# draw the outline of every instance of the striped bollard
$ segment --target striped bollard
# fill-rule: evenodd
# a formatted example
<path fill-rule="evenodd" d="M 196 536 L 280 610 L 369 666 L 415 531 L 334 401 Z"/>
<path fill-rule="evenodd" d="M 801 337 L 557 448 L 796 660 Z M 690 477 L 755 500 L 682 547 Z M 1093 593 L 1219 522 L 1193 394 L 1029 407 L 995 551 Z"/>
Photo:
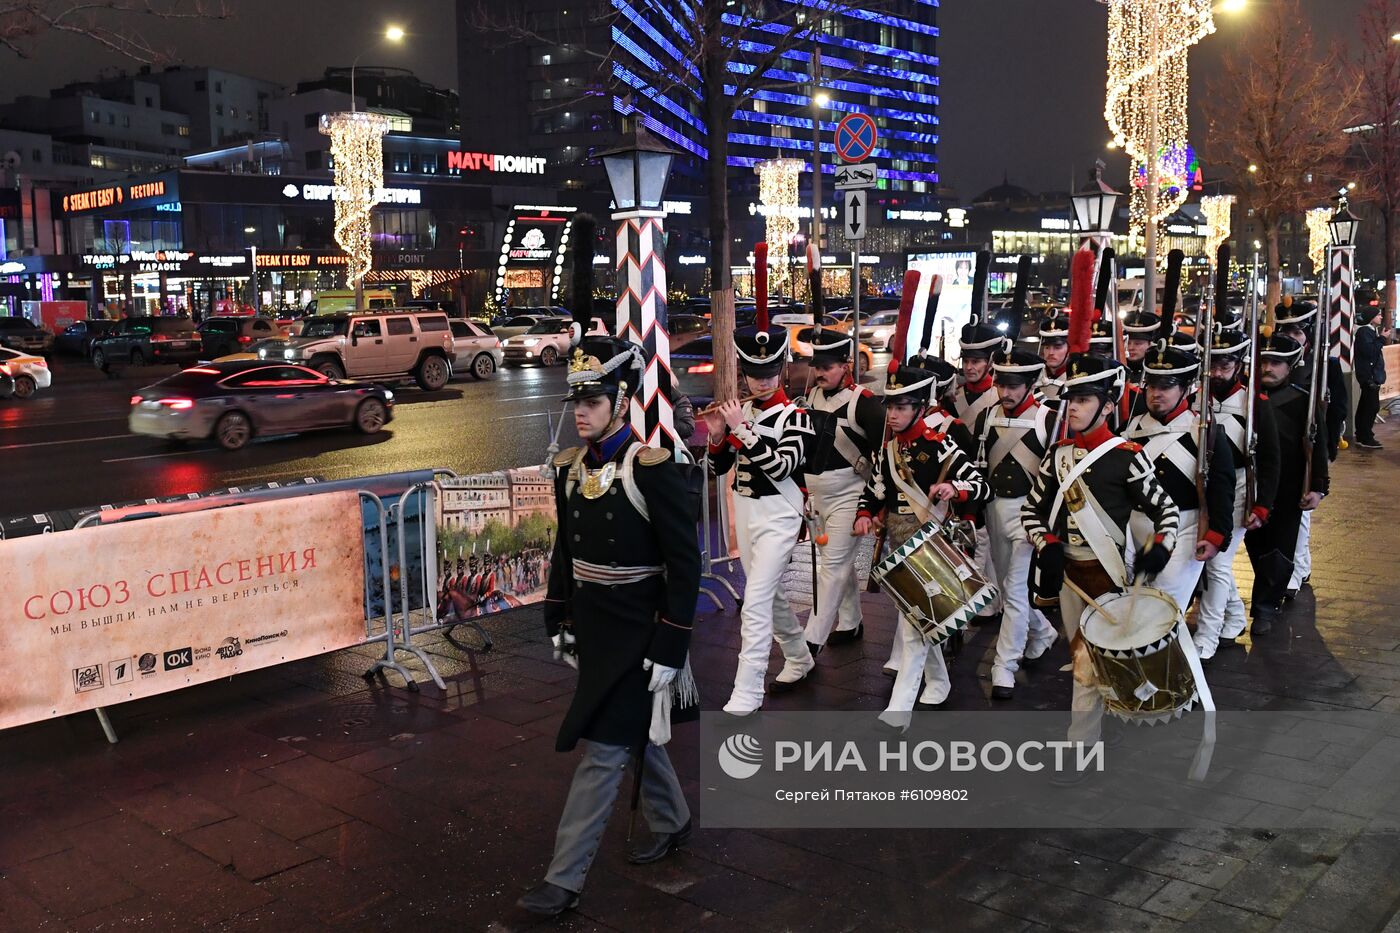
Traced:
<path fill-rule="evenodd" d="M 649 446 L 675 449 L 679 444 L 674 425 L 671 392 L 673 381 L 668 330 L 663 214 L 652 211 L 626 211 L 613 214 L 613 219 L 619 222 L 616 243 L 618 297 L 616 334 L 643 347 L 645 368 L 641 390 L 632 398 L 630 412 L 631 424 L 638 437 Z"/>
<path fill-rule="evenodd" d="M 1354 327 L 1354 295 L 1353 286 L 1354 246 L 1337 247 L 1330 248 L 1328 315 L 1328 356 L 1338 359 L 1342 372 L 1349 373 L 1353 371 L 1352 350 Z"/>

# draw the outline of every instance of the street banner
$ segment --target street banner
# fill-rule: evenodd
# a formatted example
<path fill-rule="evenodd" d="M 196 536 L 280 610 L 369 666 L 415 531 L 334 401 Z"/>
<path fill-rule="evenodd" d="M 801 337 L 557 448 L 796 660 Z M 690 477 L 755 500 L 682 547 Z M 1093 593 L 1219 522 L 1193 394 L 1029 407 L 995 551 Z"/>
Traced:
<path fill-rule="evenodd" d="M 543 601 L 557 526 L 553 482 L 544 476 L 539 466 L 444 479 L 440 483 L 436 529 L 438 568 L 436 579 L 436 621 L 448 625 Z"/>
<path fill-rule="evenodd" d="M 364 641 L 364 553 L 359 497 L 352 491 L 300 497 L 296 502 L 270 501 L 100 526 L 64 534 L 30 536 L 0 543 L 0 561 L 6 569 L 0 588 L 0 729 L 106 706 L 354 645 Z"/>

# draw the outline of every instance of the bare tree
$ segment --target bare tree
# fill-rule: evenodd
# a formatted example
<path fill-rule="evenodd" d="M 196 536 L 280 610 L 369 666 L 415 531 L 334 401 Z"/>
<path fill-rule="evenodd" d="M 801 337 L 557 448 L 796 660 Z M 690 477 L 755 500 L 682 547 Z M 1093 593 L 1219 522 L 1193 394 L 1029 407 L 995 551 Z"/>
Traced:
<path fill-rule="evenodd" d="M 143 64 L 160 64 L 171 59 L 170 53 L 148 40 L 135 26 L 139 20 L 208 19 L 225 19 L 231 16 L 226 3 L 203 0 L 0 0 L 0 46 L 22 58 L 29 57 L 37 39 L 48 33 L 63 33 L 83 37 L 124 57 Z"/>
<path fill-rule="evenodd" d="M 1224 57 L 1222 75 L 1210 85 L 1207 101 L 1208 145 L 1212 160 L 1226 167 L 1240 189 L 1242 207 L 1250 209 L 1262 229 L 1267 255 L 1267 302 L 1273 307 L 1281 295 L 1279 232 L 1281 220 L 1322 202 L 1334 188 L 1348 143 L 1345 132 L 1357 99 L 1357 80 L 1336 47 L 1318 55 L 1312 29 L 1295 0 L 1277 0 L 1238 46 Z"/>
<path fill-rule="evenodd" d="M 637 0 L 632 5 L 643 18 L 654 23 L 669 23 L 680 43 L 679 58 L 657 57 L 652 68 L 640 64 L 626 51 L 615 44 L 604 53 L 588 47 L 585 29 L 616 23 L 625 34 L 628 25 L 611 3 L 600 3 L 579 16 L 576 11 L 567 31 L 556 16 L 543 24 L 522 13 L 502 14 L 487 0 L 482 0 L 467 21 L 480 31 L 564 47 L 599 59 L 597 86 L 582 94 L 631 94 L 643 110 L 649 97 L 674 91 L 698 104 L 704 125 L 710 254 L 711 306 L 715 364 L 715 397 L 734 398 L 737 381 L 736 360 L 733 351 L 734 307 L 728 189 L 729 136 L 736 112 L 750 104 L 756 91 L 804 88 L 808 82 L 774 72 L 789 53 L 812 45 L 829 23 L 854 9 L 853 3 L 836 0 L 820 5 L 739 0 Z M 640 81 L 640 88 L 615 78 L 612 65 L 624 59 Z M 882 6 L 882 0 L 866 0 L 858 5 L 865 10 Z"/>
<path fill-rule="evenodd" d="M 1400 208 L 1400 44 L 1392 38 L 1400 29 L 1400 0 L 1368 0 L 1359 21 L 1361 44 L 1356 61 L 1360 84 L 1356 118 L 1361 128 L 1353 135 L 1353 148 L 1359 167 L 1360 194 L 1375 203 L 1381 214 L 1383 229 L 1383 272 L 1386 283 L 1393 283 L 1396 270 L 1396 215 Z M 1388 308 L 1393 311 L 1397 300 L 1394 287 L 1384 291 Z"/>

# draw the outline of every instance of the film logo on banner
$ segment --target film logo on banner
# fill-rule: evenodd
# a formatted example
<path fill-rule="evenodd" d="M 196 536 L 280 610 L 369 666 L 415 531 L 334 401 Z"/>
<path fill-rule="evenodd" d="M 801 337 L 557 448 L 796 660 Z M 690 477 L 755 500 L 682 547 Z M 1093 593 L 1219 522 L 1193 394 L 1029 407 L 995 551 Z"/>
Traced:
<path fill-rule="evenodd" d="M 106 706 L 354 645 L 364 640 L 364 556 L 359 499 L 354 491 L 308 496 L 295 502 L 273 501 L 101 526 L 70 534 L 33 536 L 0 543 L 6 574 L 0 593 L 0 729 Z"/>

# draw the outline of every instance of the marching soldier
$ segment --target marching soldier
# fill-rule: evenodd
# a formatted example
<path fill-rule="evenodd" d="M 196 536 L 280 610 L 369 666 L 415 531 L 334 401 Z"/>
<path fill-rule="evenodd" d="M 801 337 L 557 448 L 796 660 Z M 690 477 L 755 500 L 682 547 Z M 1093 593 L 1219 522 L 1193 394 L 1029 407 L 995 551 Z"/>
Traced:
<path fill-rule="evenodd" d="M 1317 508 L 1329 490 L 1328 459 L 1325 440 L 1312 445 L 1309 473 L 1308 436 L 1309 395 L 1292 381 L 1303 348 L 1294 339 L 1277 332 L 1263 341 L 1258 352 L 1261 384 L 1273 411 L 1279 452 L 1278 481 L 1272 514 L 1266 524 L 1246 532 L 1245 543 L 1255 574 L 1251 604 L 1252 636 L 1268 635 L 1279 618 L 1289 587 L 1303 516 Z"/>
<path fill-rule="evenodd" d="M 986 511 L 991 560 L 1003 601 L 1003 612 L 992 670 L 992 698 L 1009 700 L 1014 695 L 1015 675 L 1023 661 L 1040 659 L 1058 637 L 1055 629 L 1029 603 L 1028 576 L 1032 550 L 1020 513 L 1050 442 L 1054 410 L 1039 403 L 1033 388 L 1042 377 L 1045 365 L 1037 355 L 1016 348 L 1009 337 L 992 358 L 995 387 L 1001 405 L 982 414 L 974 432 L 980 440 L 979 467 L 984 470 L 992 495 Z"/>
<path fill-rule="evenodd" d="M 969 426 L 976 424 L 983 413 L 999 406 L 999 396 L 994 387 L 991 366 L 991 354 L 1003 342 L 1002 332 L 987 323 L 973 322 L 964 327 L 960 335 L 962 383 L 953 394 L 953 409 L 960 421 Z M 989 535 L 984 516 L 980 513 L 975 516 L 975 563 L 985 579 L 995 579 L 995 570 L 991 563 Z M 977 615 L 978 625 L 993 621 L 1001 610 L 1004 597 L 1000 596 Z"/>
<path fill-rule="evenodd" d="M 1129 386 L 1143 387 L 1145 361 L 1154 339 L 1158 334 L 1161 325 L 1159 316 L 1150 312 L 1138 311 L 1130 314 L 1123 320 L 1126 379 Z"/>
<path fill-rule="evenodd" d="M 1045 366 L 1037 391 L 1045 401 L 1055 402 L 1059 398 L 1068 364 L 1068 315 L 1053 307 L 1047 310 L 1038 325 L 1039 344 L 1038 353 Z"/>
<path fill-rule="evenodd" d="M 862 496 L 854 533 L 861 536 L 869 534 L 876 517 L 882 515 L 891 548 L 901 545 L 932 517 L 943 517 L 951 507 L 963 514 L 987 497 L 987 486 L 960 448 L 948 436 L 929 427 L 923 419 L 936 376 L 926 370 L 897 365 L 887 373 L 884 398 L 886 421 L 891 437 L 878 453 L 876 469 Z M 896 639 L 901 645 L 899 667 L 889 704 L 881 718 L 892 725 L 904 726 L 915 706 L 935 707 L 947 700 L 951 687 L 941 650 L 933 650 L 910 621 L 901 617 Z"/>
<path fill-rule="evenodd" d="M 923 419 L 926 425 L 939 433 L 946 434 L 964 453 L 970 461 L 976 456 L 976 441 L 971 432 L 969 425 L 959 418 L 955 409 L 957 370 L 948 362 L 938 357 L 925 356 L 911 358 L 907 365 L 933 374 L 935 378 L 930 387 L 931 399 Z"/>
<path fill-rule="evenodd" d="M 1278 479 L 1278 442 L 1272 408 L 1262 394 L 1251 400 L 1249 387 L 1245 384 L 1244 359 L 1251 342 L 1242 330 L 1232 328 L 1215 331 L 1211 353 L 1210 389 L 1213 418 L 1229 448 L 1236 472 L 1231 534 L 1218 554 L 1205 563 L 1205 586 L 1199 601 L 1197 630 L 1194 638 L 1200 658 L 1204 661 L 1214 657 L 1221 638 L 1232 639 L 1242 634 L 1246 626 L 1246 613 L 1233 572 L 1234 559 L 1247 531 L 1262 527 L 1272 511 Z M 1251 407 L 1253 412 L 1253 438 L 1247 435 Z"/>
<path fill-rule="evenodd" d="M 1301 349 L 1290 380 L 1305 393 L 1313 391 L 1314 339 L 1323 323 L 1315 305 L 1309 302 L 1295 303 L 1291 296 L 1286 296 L 1274 310 L 1277 330 L 1297 342 Z M 1334 461 L 1337 457 L 1347 415 L 1345 377 L 1336 358 L 1326 357 L 1325 378 L 1315 387 L 1324 396 L 1325 422 L 1318 423 L 1317 436 L 1325 441 L 1328 461 Z M 1303 511 L 1294 556 L 1294 565 L 1285 596 L 1285 601 L 1291 600 L 1310 579 L 1312 565 L 1310 539 L 1312 511 Z"/>
<path fill-rule="evenodd" d="M 1133 418 L 1123 435 L 1143 448 L 1145 459 L 1153 465 L 1157 481 L 1175 505 L 1179 516 L 1176 543 L 1169 563 L 1156 573 L 1155 586 L 1169 595 L 1184 612 L 1193 597 L 1204 563 L 1217 555 L 1233 531 L 1235 469 L 1227 440 L 1219 430 L 1208 431 L 1203 442 L 1200 415 L 1191 406 L 1191 390 L 1199 374 L 1200 362 L 1194 354 L 1182 348 L 1168 345 L 1164 337 L 1144 358 L 1143 394 L 1146 412 Z M 1135 541 L 1147 540 L 1155 522 L 1142 512 L 1134 512 L 1129 526 Z M 1204 502 L 1198 492 L 1198 471 L 1204 470 Z M 1205 534 L 1200 536 L 1200 509 L 1206 509 Z M 1206 465 L 1200 462 L 1202 446 L 1206 451 Z"/>
<path fill-rule="evenodd" d="M 1094 255 L 1086 247 L 1076 254 L 1072 263 L 1071 357 L 1062 395 L 1062 416 L 1069 434 L 1045 457 L 1022 510 L 1022 520 L 1036 552 L 1036 575 L 1032 596 L 1040 607 L 1058 605 L 1075 661 L 1069 739 L 1094 743 L 1100 734 L 1104 703 L 1083 656 L 1088 650 L 1080 643 L 1079 623 L 1088 598 L 1124 588 L 1128 582 L 1125 553 L 1130 543 L 1129 519 L 1134 510 L 1145 513 L 1153 524 L 1149 540 L 1137 543 L 1137 571 L 1152 575 L 1166 568 L 1176 541 L 1177 509 L 1160 485 L 1142 448 L 1112 433 L 1108 422 L 1123 394 L 1124 374 L 1119 363 L 1087 354 L 1091 332 Z"/>
<path fill-rule="evenodd" d="M 731 400 L 706 413 L 711 467 L 718 477 L 735 470 L 735 521 L 746 582 L 741 618 L 741 646 L 733 691 L 723 710 L 740 716 L 758 710 L 763 703 L 771 642 L 776 640 L 784 657 L 784 666 L 771 686 L 776 692 L 791 689 L 806 678 L 815 665 L 802 628 L 787 600 L 782 578 L 788 567 L 803 524 L 802 466 L 813 432 L 808 415 L 789 400 L 782 387 L 782 373 L 788 358 L 788 331 L 782 326 L 751 326 L 734 333 L 740 368 L 755 399 L 742 403 Z"/>
<path fill-rule="evenodd" d="M 815 654 L 826 644 L 842 644 L 862 638 L 863 632 L 855 560 L 856 539 L 851 532 L 863 490 L 883 434 L 885 417 L 879 402 L 869 390 L 856 386 L 850 373 L 854 339 L 839 331 L 808 329 L 798 333 L 797 340 L 812 346 L 811 367 L 817 384 L 809 394 L 805 406 L 814 425 L 814 437 L 803 468 L 811 501 L 828 539 L 819 550 L 817 603 L 806 624 L 805 637 Z M 824 426 L 818 419 L 830 420 Z"/>
<path fill-rule="evenodd" d="M 518 902 L 532 913 L 550 917 L 576 906 L 630 758 L 640 767 L 643 811 L 654 837 L 629 855 L 634 864 L 662 859 L 688 840 L 692 823 L 684 795 L 662 743 L 669 739 L 669 728 L 656 725 L 653 709 L 668 710 L 674 700 L 694 718 L 699 702 L 686 660 L 699 583 L 700 561 L 693 512 L 682 476 L 666 451 L 641 446 L 626 421 L 629 401 L 642 379 L 641 355 L 635 344 L 600 336 L 581 340 L 568 367 L 569 400 L 575 403 L 575 425 L 586 446 L 561 452 L 554 459 L 558 525 L 544 610 L 547 630 L 557 654 L 579 670 L 578 686 L 559 732 L 556 749 L 569 752 L 582 740 L 585 750 L 570 787 L 545 880 Z"/>
<path fill-rule="evenodd" d="M 1111 324 L 1105 317 L 1101 317 L 1093 322 L 1088 348 L 1089 355 L 1116 362 L 1116 343 Z"/>

